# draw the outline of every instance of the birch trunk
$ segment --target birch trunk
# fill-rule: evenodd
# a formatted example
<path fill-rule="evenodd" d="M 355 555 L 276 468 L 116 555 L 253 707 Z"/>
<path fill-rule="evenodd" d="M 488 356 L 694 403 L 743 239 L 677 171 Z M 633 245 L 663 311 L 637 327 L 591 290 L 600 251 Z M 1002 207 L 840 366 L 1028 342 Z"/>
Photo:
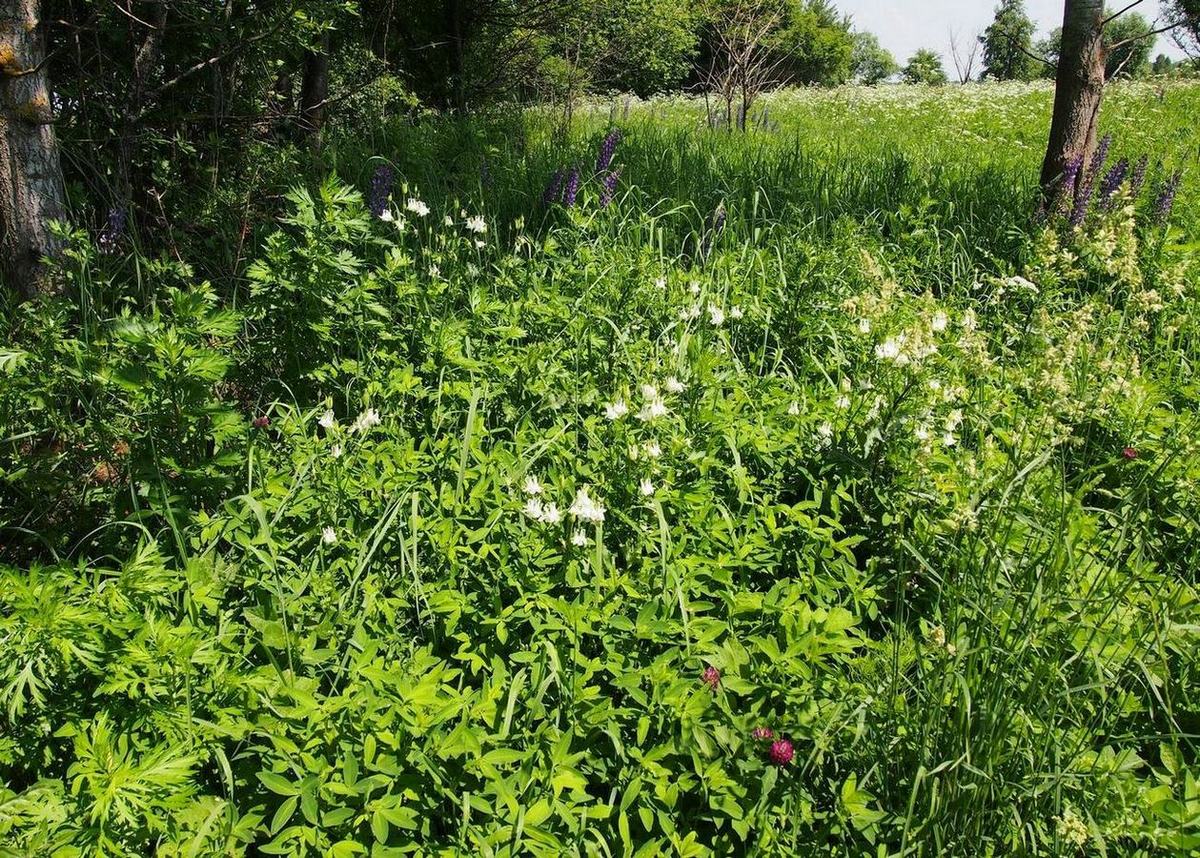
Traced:
<path fill-rule="evenodd" d="M 52 286 L 41 258 L 54 255 L 60 245 L 48 228 L 51 220 L 65 220 L 64 191 L 48 79 L 44 66 L 45 46 L 39 0 L 0 0 L 0 265 L 8 284 L 24 297 L 32 297 Z"/>

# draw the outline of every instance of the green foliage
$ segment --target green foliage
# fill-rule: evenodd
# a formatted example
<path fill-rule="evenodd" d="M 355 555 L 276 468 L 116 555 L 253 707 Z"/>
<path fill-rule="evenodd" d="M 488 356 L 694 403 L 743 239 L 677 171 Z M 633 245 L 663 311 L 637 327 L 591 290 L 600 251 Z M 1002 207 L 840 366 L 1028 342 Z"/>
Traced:
<path fill-rule="evenodd" d="M 781 25 L 772 37 L 771 48 L 779 54 L 780 73 L 785 81 L 794 84 L 816 84 L 828 86 L 842 84 L 849 80 L 853 72 L 854 42 L 849 20 L 841 16 L 829 0 L 788 0 Z"/>
<path fill-rule="evenodd" d="M 1037 27 L 1026 12 L 1024 0 L 1002 0 L 996 8 L 994 20 L 979 38 L 983 48 L 983 76 L 999 80 L 1030 80 L 1040 72 L 1039 63 L 1032 57 L 1032 37 Z"/>
<path fill-rule="evenodd" d="M 620 192 L 605 208 L 589 175 L 573 208 L 540 204 L 544 180 L 558 163 L 591 164 L 614 115 L 608 104 L 586 105 L 570 139 L 538 112 L 494 127 L 457 121 L 393 125 L 379 141 L 399 176 L 382 218 L 366 210 L 373 141 L 333 138 L 342 175 L 297 176 L 241 280 L 205 284 L 184 265 L 97 250 L 78 232 L 60 266 L 64 295 L 6 314 L 0 357 L 0 441 L 6 496 L 0 526 L 0 845 L 20 856 L 519 854 L 848 855 L 1183 855 L 1200 848 L 1196 735 L 1200 464 L 1196 403 L 1200 305 L 1194 188 L 1184 185 L 1175 222 L 1161 226 L 1124 186 L 1079 226 L 1030 223 L 1047 89 L 1026 85 L 779 93 L 765 100 L 782 131 L 732 135 L 707 130 L 701 100 L 635 103 L 619 123 Z M 1195 113 L 1196 87 L 1114 87 L 1104 122 L 1142 117 L 1147 136 L 1128 142 L 1171 160 Z M 85 479 L 121 439 L 130 446 L 112 480 Z"/>
<path fill-rule="evenodd" d="M 873 33 L 862 31 L 853 33 L 852 75 L 857 82 L 868 85 L 880 83 L 898 72 L 899 67 L 891 53 L 881 46 L 878 39 Z"/>
<path fill-rule="evenodd" d="M 1156 39 L 1151 34 L 1155 28 L 1146 18 L 1135 12 L 1125 12 L 1108 23 L 1104 31 L 1103 42 L 1106 52 L 1105 62 L 1106 78 L 1143 78 L 1151 72 L 1150 58 Z M 1043 74 L 1052 77 L 1061 52 L 1062 31 L 1060 27 L 1054 29 L 1046 40 L 1039 42 L 1038 53 L 1046 57 L 1051 65 L 1042 70 Z M 1108 16 L 1116 13 L 1112 10 L 1106 10 Z"/>
<path fill-rule="evenodd" d="M 901 76 L 907 84 L 943 85 L 949 81 L 944 68 L 941 56 L 929 49 L 919 49 L 909 60 L 901 72 Z"/>

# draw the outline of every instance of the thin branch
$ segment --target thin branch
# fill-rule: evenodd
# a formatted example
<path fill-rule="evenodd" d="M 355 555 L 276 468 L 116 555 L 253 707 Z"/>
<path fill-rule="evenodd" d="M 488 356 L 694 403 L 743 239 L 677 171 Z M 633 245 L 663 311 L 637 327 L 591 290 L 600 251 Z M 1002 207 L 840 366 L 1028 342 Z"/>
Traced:
<path fill-rule="evenodd" d="M 1154 36 L 1171 31 L 1181 26 L 1183 22 L 1177 22 L 1142 33 L 1116 43 L 1107 48 L 1110 53 L 1126 45 Z"/>
<path fill-rule="evenodd" d="M 1102 28 L 1117 18 L 1144 2 L 1144 0 L 1135 0 L 1124 8 L 1108 17 L 1101 22 L 1100 27 Z"/>
<path fill-rule="evenodd" d="M 1050 69 L 1057 69 L 1057 64 L 1051 62 L 1045 57 L 1034 53 L 1026 48 L 1016 40 L 1012 34 L 1007 33 L 1002 34 L 1020 51 L 1027 56 L 1046 65 Z"/>

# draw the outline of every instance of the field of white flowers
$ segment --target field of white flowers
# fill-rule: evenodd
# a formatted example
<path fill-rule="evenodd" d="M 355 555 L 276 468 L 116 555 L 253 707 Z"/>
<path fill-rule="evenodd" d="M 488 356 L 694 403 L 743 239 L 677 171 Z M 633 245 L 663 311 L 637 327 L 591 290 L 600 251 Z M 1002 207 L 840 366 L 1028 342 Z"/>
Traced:
<path fill-rule="evenodd" d="M 1113 135 L 1086 201 L 1038 205 L 1036 183 L 1051 94 L 1043 85 L 857 89 L 774 94 L 745 135 L 709 128 L 703 100 L 591 104 L 565 137 L 544 114 L 382 129 L 378 139 L 340 142 L 336 176 L 294 186 L 241 281 L 208 283 L 194 265 L 99 251 L 83 231 L 71 235 L 67 297 L 13 310 L 0 342 L 0 543 L 0 854 L 30 856 L 387 855 L 1188 855 L 1200 851 L 1200 601 L 1200 229 L 1198 85 L 1112 87 L 1101 129 Z"/>

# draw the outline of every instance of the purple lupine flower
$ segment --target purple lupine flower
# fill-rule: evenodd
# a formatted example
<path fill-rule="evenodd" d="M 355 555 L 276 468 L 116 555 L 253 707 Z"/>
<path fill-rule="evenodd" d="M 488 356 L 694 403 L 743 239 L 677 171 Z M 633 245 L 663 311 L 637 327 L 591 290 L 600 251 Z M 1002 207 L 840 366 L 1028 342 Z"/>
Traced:
<path fill-rule="evenodd" d="M 369 200 L 369 208 L 372 215 L 379 218 L 388 207 L 394 179 L 394 171 L 388 164 L 379 164 L 375 170 L 371 182 L 371 190 Z"/>
<path fill-rule="evenodd" d="M 607 172 L 602 181 L 602 188 L 600 196 L 599 204 L 601 208 L 607 207 L 612 201 L 614 197 L 618 181 L 622 168 L 618 167 L 617 169 Z"/>
<path fill-rule="evenodd" d="M 1094 188 L 1101 175 L 1102 170 L 1104 169 L 1114 136 L 1110 133 L 1105 135 L 1100 141 L 1094 154 L 1088 170 L 1086 180 L 1089 185 Z"/>
<path fill-rule="evenodd" d="M 615 149 L 621 137 L 620 130 L 613 129 L 606 135 L 601 144 L 596 163 L 595 172 L 598 174 L 602 173 L 610 167 L 614 155 Z"/>
<path fill-rule="evenodd" d="M 1149 161 L 1148 155 L 1143 154 L 1135 166 L 1132 175 L 1130 182 L 1130 188 L 1131 198 L 1135 199 L 1139 196 L 1144 184 L 1147 172 Z"/>
<path fill-rule="evenodd" d="M 561 197 L 564 178 L 564 170 L 559 167 L 555 172 L 547 185 L 543 194 L 542 200 L 544 205 L 549 206 L 558 201 Z"/>
<path fill-rule="evenodd" d="M 573 207 L 576 201 L 580 183 L 580 171 L 578 167 L 573 167 L 568 175 L 565 186 L 563 190 L 563 204 L 568 208 Z"/>
<path fill-rule="evenodd" d="M 1153 221 L 1157 224 L 1165 224 L 1170 216 L 1179 187 L 1181 183 L 1182 173 L 1177 171 L 1165 180 L 1161 186 L 1155 200 L 1152 211 Z"/>
<path fill-rule="evenodd" d="M 97 239 L 97 246 L 102 253 L 110 253 L 114 252 L 121 237 L 124 233 L 127 223 L 127 210 L 123 207 L 117 206 L 109 209 L 106 222 Z"/>
<path fill-rule="evenodd" d="M 1060 216 L 1066 216 L 1071 210 L 1072 201 L 1074 197 L 1076 185 L 1082 167 L 1083 155 L 1078 155 L 1067 164 L 1065 168 L 1058 186 L 1055 204 L 1055 213 Z"/>
<path fill-rule="evenodd" d="M 1122 186 L 1129 171 L 1129 161 L 1123 158 L 1113 165 L 1105 175 L 1100 188 L 1100 198 L 1105 211 L 1111 210 L 1114 197 Z"/>
<path fill-rule="evenodd" d="M 1077 190 L 1070 219 L 1071 226 L 1076 227 L 1080 226 L 1086 219 L 1092 203 L 1096 183 L 1107 160 L 1109 150 L 1112 140 L 1112 134 L 1107 134 L 1100 141 L 1082 181 Z"/>

